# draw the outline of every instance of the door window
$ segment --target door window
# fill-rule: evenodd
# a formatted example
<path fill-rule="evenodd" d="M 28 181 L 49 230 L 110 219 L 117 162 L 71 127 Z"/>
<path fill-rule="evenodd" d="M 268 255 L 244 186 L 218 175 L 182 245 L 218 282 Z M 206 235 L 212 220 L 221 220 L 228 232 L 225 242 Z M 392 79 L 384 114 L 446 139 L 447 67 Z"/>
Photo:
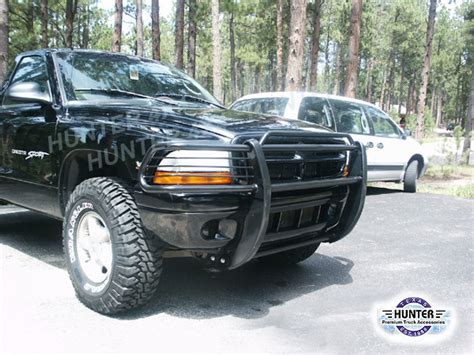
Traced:
<path fill-rule="evenodd" d="M 43 92 L 49 92 L 49 85 L 46 64 L 43 58 L 39 56 L 31 56 L 27 57 L 24 57 L 19 64 L 11 81 L 10 85 L 20 82 L 34 82 L 40 85 Z M 11 105 L 18 104 L 18 102 L 9 100 L 5 95 L 3 105 Z"/>
<path fill-rule="evenodd" d="M 244 111 L 259 113 L 274 115 L 283 116 L 289 99 L 280 97 L 273 98 L 264 98 L 244 100 L 236 103 L 232 107 L 233 110 Z"/>
<path fill-rule="evenodd" d="M 332 105 L 336 121 L 337 129 L 338 132 L 341 132 L 357 134 L 370 134 L 370 127 L 366 116 L 361 106 L 355 103 L 339 100 L 331 100 L 331 105 Z"/>
<path fill-rule="evenodd" d="M 399 131 L 395 123 L 383 112 L 379 110 L 372 107 L 367 107 L 367 111 L 372 121 L 374 129 L 375 135 L 384 137 L 399 138 Z"/>
<path fill-rule="evenodd" d="M 306 97 L 302 99 L 298 115 L 298 119 L 309 122 L 324 126 L 330 128 L 334 129 L 334 125 L 330 113 L 329 105 L 326 99 L 317 97 Z"/>

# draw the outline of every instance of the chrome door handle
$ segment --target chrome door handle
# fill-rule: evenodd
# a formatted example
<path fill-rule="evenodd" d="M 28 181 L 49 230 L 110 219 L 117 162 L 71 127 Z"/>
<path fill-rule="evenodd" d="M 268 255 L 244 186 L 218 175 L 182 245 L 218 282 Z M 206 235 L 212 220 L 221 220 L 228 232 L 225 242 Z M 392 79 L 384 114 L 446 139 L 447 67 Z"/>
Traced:
<path fill-rule="evenodd" d="M 367 142 L 366 144 L 366 148 L 373 148 L 374 146 L 373 142 Z"/>
<path fill-rule="evenodd" d="M 384 147 L 383 143 L 378 143 L 377 146 L 377 148 L 381 149 L 385 148 Z"/>

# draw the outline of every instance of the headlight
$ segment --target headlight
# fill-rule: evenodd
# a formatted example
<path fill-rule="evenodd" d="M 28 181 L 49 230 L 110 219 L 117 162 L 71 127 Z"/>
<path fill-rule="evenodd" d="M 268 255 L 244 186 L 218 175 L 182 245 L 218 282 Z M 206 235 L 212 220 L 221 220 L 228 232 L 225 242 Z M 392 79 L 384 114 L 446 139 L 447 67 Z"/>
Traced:
<path fill-rule="evenodd" d="M 230 170 L 230 153 L 225 151 L 211 151 L 189 150 L 179 150 L 172 152 L 162 159 L 154 175 L 153 183 L 161 185 L 220 185 L 231 184 L 233 180 Z"/>

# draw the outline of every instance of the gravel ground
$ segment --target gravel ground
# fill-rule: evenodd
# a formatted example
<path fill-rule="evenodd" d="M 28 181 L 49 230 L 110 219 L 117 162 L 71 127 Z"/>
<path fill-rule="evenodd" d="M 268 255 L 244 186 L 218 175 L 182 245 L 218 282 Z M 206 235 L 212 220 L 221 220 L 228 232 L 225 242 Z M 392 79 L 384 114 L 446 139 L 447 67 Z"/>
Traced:
<path fill-rule="evenodd" d="M 433 141 L 429 141 L 422 144 L 422 150 L 424 155 L 429 158 L 429 163 L 433 165 L 440 165 L 452 163 L 448 160 L 459 161 L 462 157 L 462 153 L 464 138 L 461 138 L 460 143 L 458 148 L 456 145 L 456 141 L 454 137 L 440 137 Z M 471 141 L 471 150 L 474 149 L 474 141 Z M 448 155 L 452 156 L 448 159 Z"/>
<path fill-rule="evenodd" d="M 298 266 L 288 268 L 266 267 L 256 261 L 234 271 L 220 274 L 211 274 L 205 271 L 193 260 L 179 259 L 167 260 L 159 293 L 150 305 L 138 311 L 118 317 L 106 317 L 90 311 L 77 301 L 67 275 L 61 249 L 61 223 L 14 207 L 0 206 L 0 352 L 155 352 L 162 351 L 243 352 L 250 351 L 356 353 L 473 353 L 474 326 L 473 293 L 473 241 L 474 201 L 427 194 L 405 194 L 395 190 L 371 188 L 360 223 L 346 239 L 332 245 L 323 245 L 313 257 Z M 421 294 L 454 310 L 457 315 L 457 322 L 449 338 L 433 346 L 397 345 L 379 336 L 372 321 L 374 304 L 392 300 L 402 293 L 417 295 Z"/>

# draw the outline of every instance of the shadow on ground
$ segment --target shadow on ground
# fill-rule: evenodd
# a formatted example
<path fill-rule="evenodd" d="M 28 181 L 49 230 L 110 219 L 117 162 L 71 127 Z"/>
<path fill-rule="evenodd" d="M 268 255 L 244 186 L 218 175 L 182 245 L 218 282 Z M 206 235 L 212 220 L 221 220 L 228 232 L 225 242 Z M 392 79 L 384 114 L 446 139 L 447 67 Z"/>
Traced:
<path fill-rule="evenodd" d="M 350 272 L 354 264 L 348 259 L 317 254 L 301 264 L 290 267 L 270 266 L 256 260 L 236 270 L 220 273 L 207 272 L 198 261 L 191 259 L 167 259 L 158 292 L 150 304 L 138 310 L 117 316 L 118 319 L 134 319 L 146 317 L 161 313 L 166 313 L 173 316 L 186 318 L 203 319 L 232 315 L 242 318 L 259 318 L 268 314 L 270 308 L 333 285 L 343 285 L 352 283 Z M 32 212 L 25 211 L 0 215 L 0 244 L 6 245 L 55 267 L 65 269 L 61 238 L 61 223 L 57 221 Z"/>
<path fill-rule="evenodd" d="M 367 187 L 367 196 L 374 195 L 390 194 L 399 193 L 404 193 L 402 190 L 398 189 L 387 188 L 379 187 L 373 187 L 369 186 L 370 187 Z"/>
<path fill-rule="evenodd" d="M 15 212 L 9 212 L 4 214 L 4 210 L 0 208 L 0 244 L 7 245 L 48 264 L 56 267 L 66 269 L 62 248 L 62 224 L 60 221 L 44 216 L 40 214 L 12 207 Z M 9 209 L 11 207 L 2 207 Z"/>

